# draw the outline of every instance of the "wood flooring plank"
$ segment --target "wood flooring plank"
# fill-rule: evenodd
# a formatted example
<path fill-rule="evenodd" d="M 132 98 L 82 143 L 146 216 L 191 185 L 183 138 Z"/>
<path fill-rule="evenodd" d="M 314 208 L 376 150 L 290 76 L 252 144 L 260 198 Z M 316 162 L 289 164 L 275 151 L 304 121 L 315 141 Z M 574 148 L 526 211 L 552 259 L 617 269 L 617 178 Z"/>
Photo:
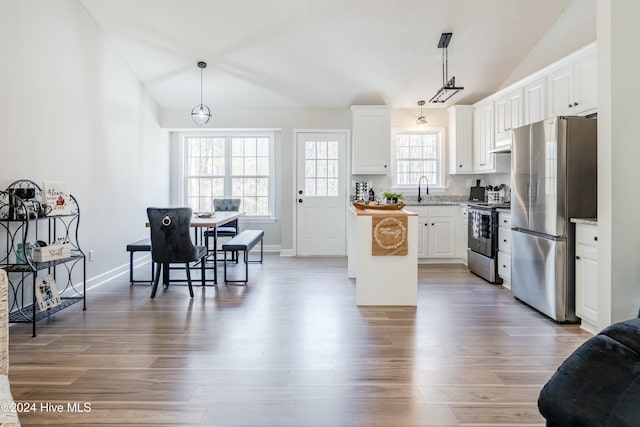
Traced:
<path fill-rule="evenodd" d="M 195 287 L 195 297 L 190 299 L 185 286 L 173 284 L 151 300 L 149 285 L 131 286 L 123 276 L 92 290 L 86 313 L 74 306 L 38 324 L 38 337 L 32 338 L 27 323 L 10 327 L 10 381 L 15 401 L 41 403 L 90 402 L 91 412 L 39 412 L 19 414 L 23 426 L 223 426 L 396 426 L 401 427 L 542 426 L 544 422 L 535 405 L 541 386 L 571 352 L 591 336 L 575 325 L 559 325 L 513 298 L 508 290 L 485 282 L 460 265 L 420 265 L 417 307 L 358 307 L 355 303 L 355 282 L 346 277 L 346 258 L 288 258 L 266 254 L 264 265 L 250 265 L 251 280 L 248 286 Z"/>

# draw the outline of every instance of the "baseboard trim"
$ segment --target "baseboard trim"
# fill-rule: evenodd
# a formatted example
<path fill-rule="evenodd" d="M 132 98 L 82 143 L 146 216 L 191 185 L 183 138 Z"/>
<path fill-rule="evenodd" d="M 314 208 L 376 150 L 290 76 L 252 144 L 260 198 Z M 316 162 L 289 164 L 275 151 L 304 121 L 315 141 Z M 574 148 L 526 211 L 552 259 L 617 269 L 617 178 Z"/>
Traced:
<path fill-rule="evenodd" d="M 281 249 L 280 252 L 280 256 L 283 257 L 292 257 L 294 256 L 293 249 Z"/>
<path fill-rule="evenodd" d="M 423 258 L 419 258 L 418 260 L 418 264 L 461 264 L 466 265 L 466 264 L 463 259 L 457 258 L 431 258 L 427 259 Z"/>
<path fill-rule="evenodd" d="M 93 289 L 102 285 L 125 274 L 129 275 L 129 263 L 125 263 L 98 275 L 88 279 L 87 282 L 87 291 Z M 135 258 L 133 266 L 134 270 L 149 264 L 151 261 L 151 255 L 145 255 Z"/>

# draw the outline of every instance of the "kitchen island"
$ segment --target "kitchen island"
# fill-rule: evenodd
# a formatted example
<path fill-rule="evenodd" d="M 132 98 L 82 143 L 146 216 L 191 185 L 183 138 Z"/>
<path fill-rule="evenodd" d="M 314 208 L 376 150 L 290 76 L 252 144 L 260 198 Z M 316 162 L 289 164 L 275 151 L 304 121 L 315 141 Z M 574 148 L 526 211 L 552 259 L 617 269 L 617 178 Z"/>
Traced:
<path fill-rule="evenodd" d="M 348 277 L 356 279 L 356 304 L 360 306 L 380 305 L 413 306 L 417 304 L 417 231 L 418 215 L 406 209 L 394 211 L 367 209 L 359 209 L 349 207 L 347 230 L 348 236 Z"/>

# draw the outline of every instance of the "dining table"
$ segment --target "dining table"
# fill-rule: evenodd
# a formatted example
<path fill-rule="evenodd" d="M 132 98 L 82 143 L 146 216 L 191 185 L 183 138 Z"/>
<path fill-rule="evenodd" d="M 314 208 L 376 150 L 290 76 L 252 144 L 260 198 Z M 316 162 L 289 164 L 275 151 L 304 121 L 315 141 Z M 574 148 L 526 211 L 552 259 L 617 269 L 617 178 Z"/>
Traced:
<path fill-rule="evenodd" d="M 217 284 L 217 228 L 221 226 L 229 223 L 245 215 L 245 212 L 239 211 L 216 211 L 210 216 L 204 216 L 201 214 L 194 214 L 190 225 L 194 230 L 194 244 L 202 246 L 205 242 L 204 235 L 204 231 L 213 231 L 213 250 L 211 251 L 213 255 L 212 267 L 204 267 L 207 269 L 212 269 L 214 273 L 214 284 Z M 163 268 L 163 282 L 165 285 L 169 283 L 169 268 Z M 146 227 L 150 227 L 150 223 L 146 221 Z M 207 246 L 207 253 L 209 258 L 209 249 Z M 204 278 L 203 283 L 204 286 Z"/>

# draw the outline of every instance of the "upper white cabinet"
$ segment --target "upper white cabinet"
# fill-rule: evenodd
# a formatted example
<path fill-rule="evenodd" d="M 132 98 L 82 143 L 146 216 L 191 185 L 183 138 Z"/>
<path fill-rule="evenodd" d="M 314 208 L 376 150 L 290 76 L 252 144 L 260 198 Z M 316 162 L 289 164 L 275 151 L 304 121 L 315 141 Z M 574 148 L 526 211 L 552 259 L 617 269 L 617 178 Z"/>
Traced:
<path fill-rule="evenodd" d="M 563 115 L 586 115 L 597 111 L 597 52 L 596 43 L 594 42 L 535 73 L 474 104 L 473 123 L 473 164 L 472 173 L 509 172 L 511 157 L 502 153 L 509 153 L 512 140 L 512 130 L 520 126 Z"/>
<path fill-rule="evenodd" d="M 511 130 L 524 125 L 524 89 L 521 87 L 513 90 L 495 99 L 495 148 L 503 146 L 510 145 L 512 135 Z"/>
<path fill-rule="evenodd" d="M 553 117 L 563 115 L 577 115 L 594 111 L 597 107 L 597 53 L 595 48 L 550 72 L 547 78 L 548 94 L 548 116 Z"/>
<path fill-rule="evenodd" d="M 352 174 L 386 174 L 389 172 L 391 141 L 390 114 L 390 106 L 351 106 L 353 119 L 352 128 L 353 135 L 352 154 Z"/>
<path fill-rule="evenodd" d="M 474 107 L 469 105 L 455 105 L 448 108 L 449 118 L 449 173 L 454 174 L 473 173 L 473 115 Z"/>
<path fill-rule="evenodd" d="M 525 113 L 524 124 L 529 124 L 544 120 L 547 118 L 546 109 L 546 77 L 541 77 L 525 85 L 524 90 L 524 109 Z"/>
<path fill-rule="evenodd" d="M 494 132 L 493 131 L 493 102 L 488 102 L 481 104 L 476 104 L 474 111 L 473 122 L 474 135 L 473 142 L 473 169 L 477 172 L 484 172 L 493 170 L 493 156 L 489 152 L 493 147 Z"/>

